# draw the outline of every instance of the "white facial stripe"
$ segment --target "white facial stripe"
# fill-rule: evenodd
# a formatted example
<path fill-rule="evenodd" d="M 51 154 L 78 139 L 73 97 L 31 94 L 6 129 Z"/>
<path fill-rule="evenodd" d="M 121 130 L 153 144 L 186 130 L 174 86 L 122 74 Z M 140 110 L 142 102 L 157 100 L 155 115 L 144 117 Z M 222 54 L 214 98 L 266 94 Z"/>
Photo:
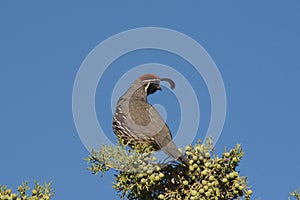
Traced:
<path fill-rule="evenodd" d="M 151 83 L 150 82 L 146 85 L 145 90 L 146 94 L 147 92 L 147 90 L 149 86 Z"/>
<path fill-rule="evenodd" d="M 144 80 L 141 82 L 160 82 L 160 79 L 149 79 L 148 80 Z"/>

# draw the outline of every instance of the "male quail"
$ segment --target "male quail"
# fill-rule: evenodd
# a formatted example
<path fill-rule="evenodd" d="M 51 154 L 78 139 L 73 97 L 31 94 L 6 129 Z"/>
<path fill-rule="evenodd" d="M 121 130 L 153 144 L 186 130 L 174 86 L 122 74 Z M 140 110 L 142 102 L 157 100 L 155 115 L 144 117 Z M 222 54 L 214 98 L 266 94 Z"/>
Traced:
<path fill-rule="evenodd" d="M 167 81 L 172 89 L 174 89 L 175 85 L 171 79 L 165 78 L 160 78 L 152 73 L 143 75 L 133 82 L 129 89 L 119 98 L 113 119 L 113 130 L 115 134 L 126 141 L 133 140 L 139 143 L 145 143 L 153 146 L 155 150 L 160 150 L 160 149 L 173 158 L 189 166 L 188 160 L 181 154 L 173 141 L 169 128 L 158 112 L 155 109 L 152 105 L 147 102 L 147 96 L 154 93 L 158 90 L 161 90 L 160 81 Z"/>

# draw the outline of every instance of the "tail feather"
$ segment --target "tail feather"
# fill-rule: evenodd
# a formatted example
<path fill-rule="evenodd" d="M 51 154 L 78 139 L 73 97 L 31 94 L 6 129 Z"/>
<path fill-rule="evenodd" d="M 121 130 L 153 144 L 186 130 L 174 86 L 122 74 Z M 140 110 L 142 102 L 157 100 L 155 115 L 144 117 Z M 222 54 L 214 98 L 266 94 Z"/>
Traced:
<path fill-rule="evenodd" d="M 189 160 L 183 156 L 181 152 L 178 149 L 173 141 L 170 142 L 165 146 L 161 148 L 166 154 L 175 159 L 183 163 L 188 166 L 190 165 Z"/>
<path fill-rule="evenodd" d="M 178 160 L 183 163 L 187 166 L 190 166 L 189 159 L 185 157 L 182 155 L 181 158 L 180 156 Z"/>

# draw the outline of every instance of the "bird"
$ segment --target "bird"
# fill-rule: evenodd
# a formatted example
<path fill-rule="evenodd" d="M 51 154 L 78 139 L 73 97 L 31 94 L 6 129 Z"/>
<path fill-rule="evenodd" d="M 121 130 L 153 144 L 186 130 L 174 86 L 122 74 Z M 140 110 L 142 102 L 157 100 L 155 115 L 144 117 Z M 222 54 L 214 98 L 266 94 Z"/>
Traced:
<path fill-rule="evenodd" d="M 158 90 L 162 90 L 160 84 L 161 81 L 165 81 L 169 83 L 171 89 L 175 89 L 175 82 L 168 78 L 161 78 L 154 74 L 144 74 L 135 80 L 128 89 L 119 99 L 113 117 L 112 127 L 115 134 L 117 136 L 125 141 L 134 141 L 138 143 L 143 143 L 152 146 L 156 151 L 161 150 L 169 156 L 186 165 L 189 166 L 189 160 L 180 152 L 172 139 L 172 135 L 168 126 L 159 113 L 148 101 L 147 98 L 149 95 L 153 94 Z"/>

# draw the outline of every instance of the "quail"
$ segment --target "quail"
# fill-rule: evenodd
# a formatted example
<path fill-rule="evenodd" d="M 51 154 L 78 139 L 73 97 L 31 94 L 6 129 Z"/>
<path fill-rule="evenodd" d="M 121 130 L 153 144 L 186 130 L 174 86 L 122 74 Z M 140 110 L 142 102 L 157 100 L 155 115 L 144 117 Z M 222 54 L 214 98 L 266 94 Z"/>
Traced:
<path fill-rule="evenodd" d="M 113 130 L 116 135 L 126 141 L 132 140 L 138 143 L 144 143 L 153 147 L 156 151 L 161 150 L 169 156 L 189 166 L 189 160 L 183 156 L 178 149 L 172 139 L 172 136 L 169 128 L 158 112 L 147 100 L 147 96 L 152 94 L 161 89 L 160 85 L 160 81 L 167 81 L 174 90 L 175 84 L 170 78 L 160 78 L 156 75 L 152 74 L 144 74 L 132 83 L 128 90 L 119 98 L 113 118 Z"/>

